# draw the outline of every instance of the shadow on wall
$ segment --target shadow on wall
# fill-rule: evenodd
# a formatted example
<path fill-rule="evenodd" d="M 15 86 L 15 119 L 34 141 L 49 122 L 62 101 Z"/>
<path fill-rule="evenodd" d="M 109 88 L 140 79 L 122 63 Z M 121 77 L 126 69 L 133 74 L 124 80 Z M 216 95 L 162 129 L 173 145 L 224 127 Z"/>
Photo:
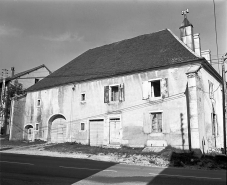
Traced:
<path fill-rule="evenodd" d="M 183 122 L 184 118 L 183 117 L 183 113 L 180 113 L 181 129 L 181 133 L 182 141 L 182 149 L 185 150 L 185 142 L 184 135 L 185 135 L 183 126 Z"/>

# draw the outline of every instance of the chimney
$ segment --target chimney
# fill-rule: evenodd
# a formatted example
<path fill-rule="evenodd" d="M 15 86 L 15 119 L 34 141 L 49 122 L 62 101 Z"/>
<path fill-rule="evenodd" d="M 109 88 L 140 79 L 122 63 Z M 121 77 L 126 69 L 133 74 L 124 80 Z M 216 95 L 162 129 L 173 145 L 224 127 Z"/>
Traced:
<path fill-rule="evenodd" d="M 13 67 L 11 67 L 11 76 L 14 76 L 15 68 Z"/>
<path fill-rule="evenodd" d="M 201 51 L 201 56 L 205 58 L 210 64 L 211 62 L 211 51 L 209 50 L 203 50 L 205 51 Z"/>
<path fill-rule="evenodd" d="M 200 57 L 201 55 L 201 49 L 200 40 L 199 33 L 195 34 L 194 34 L 193 38 L 194 36 L 194 45 L 195 53 L 199 55 Z"/>
<path fill-rule="evenodd" d="M 182 15 L 184 15 L 184 19 L 179 29 L 180 29 L 180 38 L 184 43 L 187 47 L 188 47 L 193 51 L 195 51 L 194 44 L 193 26 L 188 20 L 186 14 L 189 13 L 188 9 L 184 11 L 182 11 Z"/>

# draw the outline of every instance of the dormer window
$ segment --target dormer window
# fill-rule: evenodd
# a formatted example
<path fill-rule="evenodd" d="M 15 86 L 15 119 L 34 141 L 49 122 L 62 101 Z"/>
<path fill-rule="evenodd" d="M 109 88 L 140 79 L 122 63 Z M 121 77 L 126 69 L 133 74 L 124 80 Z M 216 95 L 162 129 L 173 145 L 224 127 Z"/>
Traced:
<path fill-rule="evenodd" d="M 39 83 L 39 79 L 35 78 L 35 85 L 38 81 Z"/>

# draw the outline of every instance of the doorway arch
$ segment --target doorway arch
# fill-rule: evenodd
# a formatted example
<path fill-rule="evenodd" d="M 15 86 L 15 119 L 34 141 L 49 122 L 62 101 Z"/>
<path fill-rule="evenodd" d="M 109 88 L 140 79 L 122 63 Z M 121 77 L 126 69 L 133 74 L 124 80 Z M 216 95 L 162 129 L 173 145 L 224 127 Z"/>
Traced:
<path fill-rule="evenodd" d="M 48 121 L 48 135 L 47 140 L 48 142 L 57 143 L 61 143 L 66 141 L 66 132 L 67 124 L 65 116 L 61 114 L 55 114 L 51 116 Z"/>

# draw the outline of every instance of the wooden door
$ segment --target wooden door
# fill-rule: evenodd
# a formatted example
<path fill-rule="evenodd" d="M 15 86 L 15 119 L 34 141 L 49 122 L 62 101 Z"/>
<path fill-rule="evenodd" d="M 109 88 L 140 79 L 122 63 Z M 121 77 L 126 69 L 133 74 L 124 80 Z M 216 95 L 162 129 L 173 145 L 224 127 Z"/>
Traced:
<path fill-rule="evenodd" d="M 116 145 L 120 144 L 120 121 L 118 120 L 110 120 L 110 144 L 112 144 Z"/>

